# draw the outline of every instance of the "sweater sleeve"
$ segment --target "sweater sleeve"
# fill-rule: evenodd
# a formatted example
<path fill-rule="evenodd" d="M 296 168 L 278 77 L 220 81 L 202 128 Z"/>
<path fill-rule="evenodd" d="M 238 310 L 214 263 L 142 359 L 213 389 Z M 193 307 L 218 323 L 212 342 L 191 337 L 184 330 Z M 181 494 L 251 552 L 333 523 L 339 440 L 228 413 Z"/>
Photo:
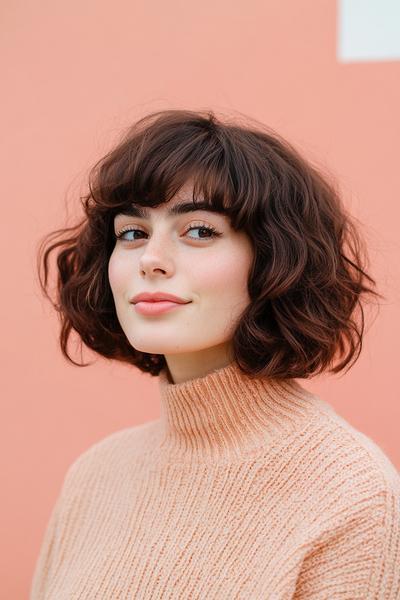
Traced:
<path fill-rule="evenodd" d="M 71 490 L 71 480 L 75 471 L 77 470 L 80 459 L 79 456 L 76 461 L 69 466 L 65 475 L 59 494 L 50 514 L 44 533 L 39 553 L 35 565 L 30 591 L 30 600 L 44 600 L 50 593 L 50 588 L 59 564 L 65 545 L 68 540 L 65 530 L 65 525 L 73 512 L 73 508 L 77 503 L 74 499 L 74 494 Z"/>
<path fill-rule="evenodd" d="M 58 496 L 49 517 L 42 540 L 31 583 L 30 594 L 30 600 L 43 600 L 54 597 L 53 591 L 56 584 L 65 575 L 67 558 L 73 556 L 73 550 L 84 516 L 84 502 L 96 487 L 99 476 L 99 465 L 103 464 L 103 459 L 98 457 L 98 450 L 102 454 L 102 448 L 125 434 L 125 429 L 111 434 L 88 447 L 70 464 L 67 470 Z"/>
<path fill-rule="evenodd" d="M 61 510 L 62 498 L 62 493 L 60 493 L 53 508 L 46 526 L 39 553 L 37 558 L 30 590 L 30 600 L 38 600 L 44 598 L 46 590 L 51 579 L 56 557 L 57 535 L 59 512 Z"/>
<path fill-rule="evenodd" d="M 366 499 L 350 510 L 342 512 L 339 506 L 336 512 L 336 524 L 329 522 L 311 546 L 303 562 L 293 598 L 297 600 L 323 600 L 327 599 L 354 600 L 400 600 L 400 492 L 396 486 L 377 493 L 373 498 Z"/>

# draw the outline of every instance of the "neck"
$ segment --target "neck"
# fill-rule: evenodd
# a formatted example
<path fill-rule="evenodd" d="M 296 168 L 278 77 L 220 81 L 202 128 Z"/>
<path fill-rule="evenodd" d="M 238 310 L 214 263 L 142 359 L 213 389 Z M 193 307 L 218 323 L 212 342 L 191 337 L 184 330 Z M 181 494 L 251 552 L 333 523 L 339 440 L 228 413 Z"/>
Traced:
<path fill-rule="evenodd" d="M 275 380 L 267 378 L 249 376 L 241 371 L 236 362 L 231 362 L 227 366 L 214 370 L 203 376 L 179 383 L 172 383 L 165 368 L 159 375 L 159 382 L 161 406 L 160 431 L 162 452 L 172 452 L 179 460 L 214 459 L 224 457 L 240 457 L 254 449 L 269 443 L 276 437 L 281 437 L 295 428 L 299 422 L 310 416 L 311 407 L 317 398 L 293 380 Z"/>

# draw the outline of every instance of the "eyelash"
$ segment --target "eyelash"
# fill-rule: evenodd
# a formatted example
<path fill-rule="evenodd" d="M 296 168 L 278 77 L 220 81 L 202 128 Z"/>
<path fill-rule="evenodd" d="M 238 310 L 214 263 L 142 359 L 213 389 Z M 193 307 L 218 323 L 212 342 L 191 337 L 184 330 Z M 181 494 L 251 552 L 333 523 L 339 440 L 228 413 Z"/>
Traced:
<path fill-rule="evenodd" d="M 194 229 L 202 229 L 208 231 L 211 235 L 207 238 L 198 238 L 198 240 L 207 240 L 215 238 L 223 235 L 213 227 L 204 225 L 193 225 L 188 227 L 188 228 L 185 232 L 185 234 Z M 131 240 L 124 240 L 122 237 L 124 233 L 131 231 L 135 232 L 136 231 L 140 231 L 145 234 L 141 229 L 131 227 L 123 228 L 114 234 L 116 239 L 120 239 L 123 241 L 131 242 L 138 241 L 137 239 Z"/>

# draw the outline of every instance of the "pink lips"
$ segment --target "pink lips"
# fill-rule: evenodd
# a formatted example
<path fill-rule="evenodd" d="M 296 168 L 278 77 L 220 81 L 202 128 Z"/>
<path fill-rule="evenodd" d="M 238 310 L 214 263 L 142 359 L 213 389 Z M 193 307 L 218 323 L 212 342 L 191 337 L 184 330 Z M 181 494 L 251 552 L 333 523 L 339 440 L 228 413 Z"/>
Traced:
<path fill-rule="evenodd" d="M 150 293 L 144 292 L 139 294 L 131 298 L 130 302 L 134 304 L 136 311 L 141 314 L 148 315 L 158 315 L 183 305 L 192 302 L 174 295 L 162 291 Z"/>
<path fill-rule="evenodd" d="M 178 303 L 188 303 L 189 301 L 169 293 L 160 291 L 149 293 L 151 292 L 143 292 L 136 295 L 130 299 L 130 302 L 135 303 L 142 301 L 151 301 L 149 302 L 157 301 L 161 301 L 166 300 Z"/>
<path fill-rule="evenodd" d="M 156 301 L 152 302 L 148 301 L 139 301 L 134 304 L 135 310 L 139 313 L 145 315 L 156 315 L 164 313 L 174 309 L 185 305 L 182 303 L 178 303 L 170 301 Z"/>

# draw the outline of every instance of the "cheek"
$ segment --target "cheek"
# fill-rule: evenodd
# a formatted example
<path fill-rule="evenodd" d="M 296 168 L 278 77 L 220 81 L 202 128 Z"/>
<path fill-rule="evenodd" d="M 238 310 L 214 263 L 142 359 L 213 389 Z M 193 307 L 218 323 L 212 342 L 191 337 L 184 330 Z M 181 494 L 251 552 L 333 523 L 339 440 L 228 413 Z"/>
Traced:
<path fill-rule="evenodd" d="M 122 260 L 120 256 L 114 251 L 111 255 L 109 260 L 108 267 L 108 276 L 111 289 L 115 293 L 123 290 L 129 277 L 128 268 L 128 264 Z"/>
<path fill-rule="evenodd" d="M 214 260 L 208 261 L 202 265 L 197 265 L 193 272 L 199 286 L 201 286 L 201 291 L 204 292 L 215 300 L 224 298 L 224 302 L 226 305 L 226 299 L 231 298 L 233 304 L 241 299 L 245 300 L 248 299 L 247 283 L 252 258 L 251 253 L 235 246 L 230 246 L 225 253 L 220 253 Z"/>

